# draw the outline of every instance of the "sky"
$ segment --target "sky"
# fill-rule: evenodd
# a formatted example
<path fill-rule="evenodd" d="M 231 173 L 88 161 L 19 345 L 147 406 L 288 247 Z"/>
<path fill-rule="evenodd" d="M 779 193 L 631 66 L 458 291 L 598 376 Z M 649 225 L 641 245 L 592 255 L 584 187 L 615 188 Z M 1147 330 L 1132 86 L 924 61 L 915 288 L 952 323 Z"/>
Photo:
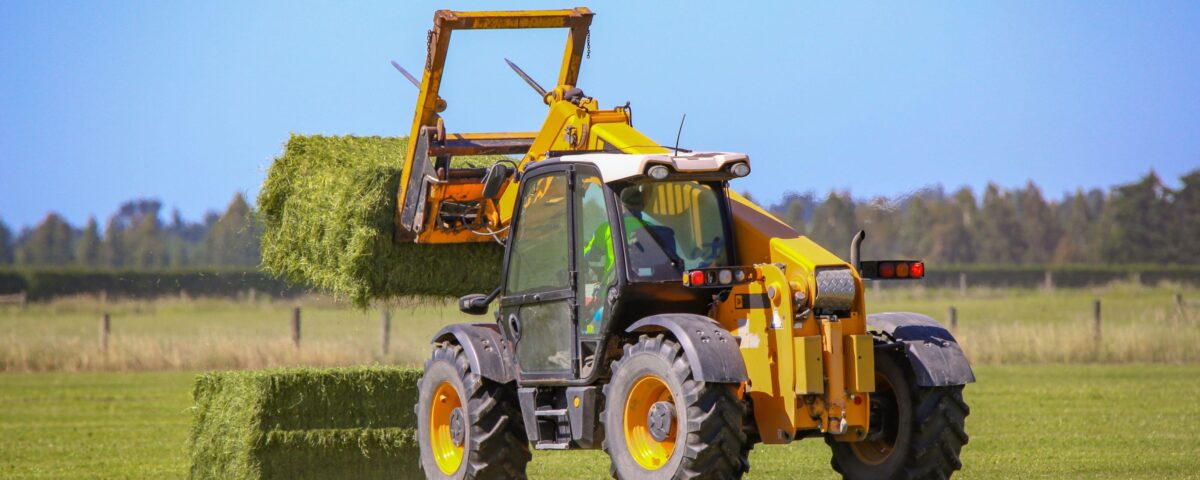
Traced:
<path fill-rule="evenodd" d="M 690 149 L 748 152 L 755 172 L 733 186 L 768 204 L 789 192 L 849 190 L 857 197 L 905 194 L 931 185 L 984 187 L 990 181 L 1011 189 L 1032 180 L 1054 199 L 1079 188 L 1107 188 L 1155 171 L 1171 185 L 1200 162 L 1200 2 L 776 2 L 578 2 L 597 12 L 579 86 L 606 108 L 632 102 L 634 125 L 662 144 L 672 144 L 683 114 L 687 115 L 680 144 Z M 53 210 L 80 226 L 92 215 L 102 223 L 124 200 L 155 197 L 190 220 L 223 208 L 237 191 L 254 198 L 270 164 L 291 134 L 405 135 L 411 124 L 416 92 L 388 63 L 394 59 L 416 73 L 423 67 L 426 35 L 435 10 L 570 8 L 576 4 L 552 2 L 116 1 L 8 1 L 0 2 L 0 218 L 12 228 L 33 224 Z M 450 132 L 537 130 L 546 106 L 502 61 L 511 58 L 547 87 L 556 77 L 566 30 L 455 32 L 441 93 L 450 105 L 444 116 Z"/>

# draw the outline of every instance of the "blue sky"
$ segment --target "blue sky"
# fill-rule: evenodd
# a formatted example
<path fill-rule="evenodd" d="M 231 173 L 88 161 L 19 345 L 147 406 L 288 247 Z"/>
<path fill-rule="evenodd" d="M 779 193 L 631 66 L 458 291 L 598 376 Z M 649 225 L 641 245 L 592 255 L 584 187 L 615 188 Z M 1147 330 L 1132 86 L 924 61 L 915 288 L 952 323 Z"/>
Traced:
<path fill-rule="evenodd" d="M 1105 187 L 1135 179 L 1152 168 L 1171 183 L 1200 162 L 1200 2 L 1131 2 L 759 3 L 741 2 L 593 2 L 592 52 L 582 69 L 581 87 L 605 107 L 632 101 L 635 125 L 662 143 L 672 142 L 681 114 L 688 114 L 681 144 L 694 149 L 747 151 L 755 173 L 734 186 L 772 202 L 788 191 L 849 189 L 857 196 L 902 194 L 932 184 L 981 187 L 990 180 L 1010 188 L 1034 179 L 1050 197 L 1081 187 Z M 58 211 L 78 226 L 90 215 L 107 216 L 125 199 L 153 196 L 195 220 L 206 210 L 223 208 L 235 191 L 255 196 L 266 169 L 290 133 L 397 135 L 407 133 L 416 91 L 387 64 L 392 58 L 415 71 L 423 67 L 425 36 L 435 9 L 566 8 L 576 4 L 538 1 L 515 3 L 446 2 L 0 1 L 0 217 L 12 227 L 35 223 L 48 211 Z M 446 73 L 447 123 L 451 131 L 535 130 L 546 108 L 501 60 L 509 56 L 546 85 L 555 77 L 565 33 L 554 31 L 456 33 Z"/>

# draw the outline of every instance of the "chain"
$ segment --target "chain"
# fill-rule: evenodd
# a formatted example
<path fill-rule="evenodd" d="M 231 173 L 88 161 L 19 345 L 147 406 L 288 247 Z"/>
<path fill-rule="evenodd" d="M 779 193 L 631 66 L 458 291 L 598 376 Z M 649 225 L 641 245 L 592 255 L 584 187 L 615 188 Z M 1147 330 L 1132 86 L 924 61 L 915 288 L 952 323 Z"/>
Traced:
<path fill-rule="evenodd" d="M 585 37 L 586 55 L 586 59 L 590 59 L 591 48 L 590 45 L 590 34 L 591 36 L 590 30 L 589 30 Z"/>
<path fill-rule="evenodd" d="M 431 70 L 432 52 L 431 48 L 434 31 L 431 29 L 427 31 L 426 51 L 427 49 L 426 70 Z"/>

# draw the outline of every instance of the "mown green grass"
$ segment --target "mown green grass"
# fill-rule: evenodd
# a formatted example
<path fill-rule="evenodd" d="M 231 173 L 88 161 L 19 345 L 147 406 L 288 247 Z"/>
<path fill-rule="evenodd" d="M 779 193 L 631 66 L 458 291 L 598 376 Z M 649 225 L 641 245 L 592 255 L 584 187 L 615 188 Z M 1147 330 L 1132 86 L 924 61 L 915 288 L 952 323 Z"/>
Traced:
<path fill-rule="evenodd" d="M 972 440 L 963 453 L 964 469 L 957 478 L 1195 478 L 1200 475 L 1200 376 L 1200 365 L 1074 365 L 978 366 L 979 383 L 967 387 L 966 398 L 973 411 L 966 424 Z M 53 373 L 0 375 L 0 478 L 178 478 L 186 475 L 192 372 L 163 373 Z M 751 456 L 751 478 L 836 478 L 828 466 L 828 450 L 820 440 L 810 439 L 786 446 L 758 446 Z M 537 452 L 529 470 L 532 478 L 605 478 L 608 462 L 601 452 Z"/>

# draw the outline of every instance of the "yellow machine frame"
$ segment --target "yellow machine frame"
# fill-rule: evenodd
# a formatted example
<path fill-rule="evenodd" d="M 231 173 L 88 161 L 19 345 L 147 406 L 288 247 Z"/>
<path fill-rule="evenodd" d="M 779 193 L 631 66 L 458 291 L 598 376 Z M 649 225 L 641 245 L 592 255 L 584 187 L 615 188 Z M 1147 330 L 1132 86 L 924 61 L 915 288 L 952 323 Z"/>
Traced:
<path fill-rule="evenodd" d="M 576 87 L 585 44 L 593 13 L 585 7 L 567 10 L 472 12 L 438 11 L 435 16 L 400 189 L 396 219 L 399 226 L 415 162 L 440 156 L 494 154 L 522 155 L 517 170 L 556 151 L 589 150 L 630 153 L 666 153 L 670 152 L 632 127 L 630 114 L 625 108 L 601 109 L 594 98 L 567 95 Z M 785 443 L 813 432 L 828 433 L 843 441 L 857 441 L 866 437 L 869 421 L 869 395 L 874 389 L 873 340 L 867 331 L 862 283 L 857 270 L 736 192 L 729 191 L 733 223 L 741 263 L 755 266 L 757 282 L 736 286 L 729 300 L 716 305 L 710 315 L 738 338 L 749 378 L 741 392 L 751 398 L 757 426 L 764 443 Z M 558 82 L 543 98 L 550 109 L 541 129 L 536 132 L 446 133 L 439 114 L 447 105 L 437 96 L 453 30 L 565 28 L 569 29 Z M 509 179 L 497 201 L 484 200 L 479 181 L 451 182 L 449 172 L 437 172 L 424 198 L 425 210 L 420 227 L 398 232 L 397 239 L 422 243 L 460 243 L 493 240 L 490 236 L 463 228 L 441 229 L 436 221 L 444 200 L 479 202 L 479 226 L 501 234 L 510 221 L 516 197 L 516 176 Z M 821 269 L 850 269 L 856 292 L 848 318 L 815 315 L 794 303 L 811 301 L 817 295 L 816 274 Z M 741 293 L 769 298 L 768 305 L 737 305 Z M 420 152 L 417 139 L 424 134 L 429 139 L 428 151 Z"/>

